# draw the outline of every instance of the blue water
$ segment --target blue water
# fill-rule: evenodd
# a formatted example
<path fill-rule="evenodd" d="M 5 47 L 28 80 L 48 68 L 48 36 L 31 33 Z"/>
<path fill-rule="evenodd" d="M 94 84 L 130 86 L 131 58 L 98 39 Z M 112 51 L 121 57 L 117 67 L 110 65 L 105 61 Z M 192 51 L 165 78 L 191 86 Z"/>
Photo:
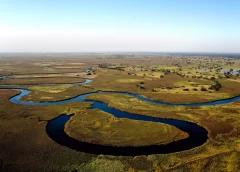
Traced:
<path fill-rule="evenodd" d="M 109 107 L 108 104 L 99 101 L 91 100 L 85 100 L 86 97 L 92 94 L 100 94 L 105 93 L 110 94 L 114 94 L 116 93 L 126 95 L 140 99 L 151 103 L 172 106 L 210 106 L 229 103 L 234 102 L 240 100 L 240 96 L 235 97 L 227 99 L 214 101 L 210 102 L 189 104 L 177 104 L 158 101 L 150 99 L 134 93 L 101 91 L 83 94 L 69 99 L 59 101 L 45 102 L 29 102 L 21 100 L 22 97 L 28 95 L 31 91 L 24 89 L 10 89 L 19 91 L 20 93 L 14 96 L 9 99 L 12 103 L 18 104 L 38 106 L 44 106 L 51 105 L 64 104 L 77 101 L 86 102 L 92 102 L 90 109 L 99 109 L 103 111 L 111 114 L 118 118 L 126 118 L 134 120 L 145 121 L 157 122 L 166 124 L 174 126 L 179 129 L 189 134 L 188 138 L 176 141 L 163 145 L 140 146 L 136 147 L 121 147 L 102 145 L 93 144 L 80 141 L 70 137 L 65 133 L 64 128 L 66 122 L 70 119 L 72 115 L 61 115 L 53 120 L 49 121 L 46 127 L 46 131 L 50 138 L 57 143 L 75 150 L 88 153 L 101 154 L 134 156 L 137 155 L 160 154 L 170 153 L 177 152 L 194 148 L 203 145 L 207 141 L 208 137 L 208 133 L 206 129 L 194 123 L 189 122 L 180 120 L 172 119 L 158 118 L 140 115 L 122 111 Z M 86 81 L 80 84 L 90 83 L 92 80 L 86 78 Z M 1 89 L 4 90 L 10 90 L 8 89 Z"/>
<path fill-rule="evenodd" d="M 77 101 L 88 102 L 96 102 L 94 101 L 84 100 L 85 98 L 86 97 L 92 94 L 100 94 L 104 93 L 111 94 L 120 94 L 129 96 L 137 98 L 141 100 L 156 104 L 172 106 L 187 106 L 191 107 L 202 106 L 211 106 L 225 104 L 234 102 L 240 100 L 240 96 L 233 97 L 228 99 L 223 99 L 209 102 L 199 103 L 186 104 L 182 103 L 183 104 L 172 103 L 164 102 L 146 98 L 140 95 L 132 93 L 121 92 L 113 91 L 100 91 L 83 94 L 69 99 L 59 101 L 43 102 L 28 102 L 20 100 L 21 98 L 22 97 L 29 94 L 30 92 L 29 90 L 23 89 L 13 89 L 11 90 L 16 90 L 20 92 L 21 93 L 11 98 L 10 97 L 10 101 L 17 104 L 30 105 L 44 106 L 49 105 L 63 104 Z M 92 81 L 88 79 L 84 82 L 79 84 L 89 83 Z"/>
<path fill-rule="evenodd" d="M 0 76 L 0 79 L 6 79 L 8 77 L 6 76 Z"/>
<path fill-rule="evenodd" d="M 103 103 L 97 104 L 99 103 L 94 103 L 96 107 L 106 112 L 108 112 L 119 118 L 126 118 L 134 120 L 146 121 L 157 122 L 168 124 L 176 127 L 183 131 L 187 132 L 190 136 L 188 138 L 176 141 L 167 144 L 144 146 L 139 146 L 135 147 L 131 146 L 120 147 L 105 145 L 101 145 L 84 142 L 75 139 L 67 135 L 64 130 L 65 123 L 71 118 L 72 115 L 69 116 L 64 114 L 48 122 L 46 127 L 46 131 L 50 138 L 59 144 L 67 147 L 71 149 L 87 153 L 98 154 L 112 155 L 119 156 L 134 156 L 139 155 L 160 154 L 164 154 L 182 151 L 194 148 L 200 146 L 206 142 L 208 138 L 207 134 L 208 134 L 207 130 L 201 127 L 196 124 L 184 121 L 172 119 L 155 118 L 151 117 L 138 115 L 120 111 L 112 108 L 107 108 L 107 105 Z M 161 133 L 159 133 L 159 137 L 161 137 Z"/>

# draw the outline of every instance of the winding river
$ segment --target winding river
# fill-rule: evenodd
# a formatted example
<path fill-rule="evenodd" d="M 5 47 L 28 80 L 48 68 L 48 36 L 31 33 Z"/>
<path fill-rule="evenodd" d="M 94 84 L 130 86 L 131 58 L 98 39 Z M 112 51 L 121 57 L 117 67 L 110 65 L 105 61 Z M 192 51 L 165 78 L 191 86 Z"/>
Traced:
<path fill-rule="evenodd" d="M 59 101 L 47 102 L 29 102 L 21 100 L 22 97 L 29 94 L 31 91 L 24 89 L 5 88 L 0 90 L 15 90 L 21 92 L 9 99 L 12 103 L 18 104 L 40 106 L 55 105 L 60 104 L 64 104 L 77 101 L 86 102 L 92 102 L 90 109 L 99 109 L 105 112 L 109 113 L 113 115 L 117 118 L 126 118 L 134 120 L 145 121 L 157 122 L 167 124 L 175 127 L 189 134 L 189 137 L 176 141 L 167 144 L 157 145 L 143 146 L 131 147 L 133 146 L 125 147 L 120 147 L 94 144 L 80 141 L 73 138 L 69 136 L 65 133 L 64 129 L 66 122 L 74 115 L 61 115 L 56 118 L 49 121 L 46 127 L 46 131 L 50 138 L 59 144 L 75 150 L 88 153 L 99 154 L 115 155 L 128 156 L 145 155 L 154 154 L 164 154 L 177 152 L 187 150 L 203 145 L 207 141 L 208 137 L 208 133 L 206 129 L 194 123 L 189 122 L 181 120 L 173 119 L 158 118 L 136 114 L 131 113 L 122 111 L 109 107 L 108 104 L 99 101 L 91 100 L 85 100 L 86 97 L 92 94 L 99 94 L 104 93 L 111 94 L 116 93 L 131 96 L 151 103 L 160 104 L 171 106 L 207 106 L 230 103 L 240 100 L 240 96 L 235 97 L 227 99 L 220 100 L 209 102 L 193 104 L 177 104 L 158 101 L 147 98 L 137 94 L 123 92 L 105 91 L 100 91 L 83 94 L 69 99 Z M 82 83 L 76 83 L 81 84 L 89 83 L 93 80 L 87 79 Z"/>

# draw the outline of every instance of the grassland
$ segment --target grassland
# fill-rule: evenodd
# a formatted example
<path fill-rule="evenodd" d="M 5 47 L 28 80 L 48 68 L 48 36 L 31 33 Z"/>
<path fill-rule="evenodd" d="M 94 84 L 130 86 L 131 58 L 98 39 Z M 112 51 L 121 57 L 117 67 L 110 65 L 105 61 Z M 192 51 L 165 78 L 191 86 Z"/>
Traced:
<path fill-rule="evenodd" d="M 0 100 L 1 104 L 0 109 L 0 121 L 1 135 L 0 150 L 0 160 L 1 162 L 0 171 L 60 171 L 66 167 L 66 169 L 70 169 L 69 164 L 71 161 L 71 164 L 75 164 L 87 162 L 93 158 L 93 155 L 80 154 L 77 152 L 69 150 L 63 147 L 56 144 L 49 138 L 45 132 L 45 128 L 47 121 L 57 116 L 62 113 L 66 112 L 66 113 L 70 112 L 71 107 L 79 107 L 79 109 L 86 109 L 89 105 L 87 104 L 75 103 L 64 106 L 55 106 L 41 107 L 17 105 L 9 102 L 7 99 L 17 93 L 16 91 L 0 91 Z"/>
<path fill-rule="evenodd" d="M 232 97 L 240 94 L 240 90 L 238 88 L 240 87 L 240 83 L 234 82 L 227 79 L 222 79 L 218 81 L 224 86 L 219 91 L 209 90 L 205 91 L 201 91 L 202 86 L 207 89 L 214 83 L 210 80 L 201 79 L 195 78 L 190 79 L 184 78 L 175 74 L 169 74 L 162 78 L 155 79 L 153 78 L 130 75 L 126 72 L 112 71 L 102 69 L 97 72 L 98 77 L 95 78 L 92 83 L 88 85 L 96 90 L 104 90 L 111 91 L 111 90 L 131 92 L 137 93 L 153 99 L 168 102 L 179 103 L 183 102 L 188 103 L 194 103 L 203 102 Z M 188 89 L 187 92 L 183 90 Z"/>
<path fill-rule="evenodd" d="M 84 87 L 77 85 L 60 85 L 56 86 L 36 86 L 26 87 L 32 92 L 28 95 L 23 97 L 22 99 L 28 101 L 57 101 L 74 97 L 77 95 L 78 95 L 93 91 L 92 90 L 92 89 Z"/>
<path fill-rule="evenodd" d="M 56 86 L 33 86 L 32 85 L 31 90 L 44 92 L 51 93 L 60 93 L 65 91 L 71 87 L 73 86 L 71 85 L 58 85 Z"/>
<path fill-rule="evenodd" d="M 165 124 L 150 122 L 141 122 L 128 119 L 118 119 L 111 115 L 107 113 L 97 110 L 89 110 L 88 112 L 83 114 L 79 113 L 72 117 L 70 121 L 66 124 L 65 130 L 70 136 L 79 140 L 92 143 L 105 145 L 120 146 L 138 146 L 155 145 L 164 144 L 181 139 L 185 138 L 189 135 L 176 128 Z"/>
<path fill-rule="evenodd" d="M 34 84 L 32 85 L 37 84 L 62 84 L 71 83 L 82 82 L 85 80 L 82 78 L 66 78 L 60 77 L 62 78 L 34 78 L 18 79 L 20 80 L 14 79 L 10 79 L 2 80 L 0 83 L 3 84 L 18 84 L 22 85 L 27 84 L 29 85 Z"/>
<path fill-rule="evenodd" d="M 217 117 L 209 115 L 210 114 L 216 115 L 217 114 L 222 114 L 223 116 L 228 113 L 229 109 L 227 106 L 220 106 L 213 107 L 209 106 L 205 107 L 197 107 L 195 108 L 179 106 L 175 107 L 173 105 L 170 109 L 169 106 L 163 105 L 158 105 L 146 102 L 133 97 L 117 94 L 94 94 L 87 97 L 87 99 L 96 100 L 102 101 L 109 104 L 109 106 L 120 109 L 120 110 L 149 116 L 180 119 L 186 120 L 197 123 L 203 126 L 208 129 L 211 137 L 215 137 L 222 132 L 227 132 L 225 133 L 231 132 L 234 128 L 234 124 L 235 123 L 231 124 L 231 119 L 228 119 L 229 115 L 225 118 L 216 116 Z M 227 105 L 235 108 L 230 110 L 232 115 L 236 115 L 240 113 L 236 107 L 239 104 Z M 210 117 L 213 119 L 205 119 L 203 118 L 207 118 Z M 205 122 L 208 121 L 208 123 Z"/>
<path fill-rule="evenodd" d="M 64 105 L 48 106 L 41 107 L 17 105 L 8 101 L 9 97 L 15 95 L 17 91 L 6 91 L 0 90 L 0 138 L 0 171 L 138 171 L 240 171 L 240 101 L 224 105 L 200 107 L 172 107 L 152 104 L 130 97 L 117 94 L 99 94 L 91 95 L 88 99 L 100 100 L 107 103 L 112 107 L 125 111 L 150 116 L 179 119 L 193 122 L 206 128 L 209 133 L 209 139 L 204 145 L 190 150 L 164 155 L 160 154 L 154 155 L 130 157 L 99 155 L 88 154 L 74 151 L 57 144 L 48 137 L 45 131 L 47 121 L 52 119 L 63 113 L 75 114 L 67 124 L 65 130 L 72 137 L 90 142 L 95 142 L 104 144 L 127 145 L 131 144 L 140 145 L 165 143 L 175 139 L 180 139 L 187 136 L 175 128 L 161 124 L 132 121 L 125 119 L 117 119 L 110 115 L 97 110 L 88 110 L 91 104 L 87 103 L 76 102 Z M 222 70 L 240 69 L 240 60 L 221 57 L 154 55 L 155 54 L 143 55 L 139 54 L 131 55 L 98 54 L 72 55 L 55 54 L 49 55 L 25 55 L 5 55 L 0 57 L 0 75 L 9 75 L 9 80 L 1 79 L 0 84 L 7 83 L 25 84 L 30 83 L 40 84 L 49 82 L 54 83 L 81 81 L 85 78 L 93 78 L 93 82 L 82 86 L 72 85 L 43 86 L 37 85 L 20 87 L 31 90 L 31 94 L 22 98 L 28 101 L 53 101 L 70 98 L 88 92 L 100 90 L 115 91 L 123 91 L 135 93 L 154 99 L 168 102 L 185 103 L 210 101 L 240 95 L 240 80 L 239 75 L 225 75 Z M 209 89 L 214 82 L 213 76 L 222 86 L 218 91 Z M 92 68 L 93 72 L 89 75 L 83 71 L 87 68 Z M 105 64 L 107 60 L 107 68 L 102 68 L 98 64 Z M 200 91 L 203 86 L 207 91 Z M 166 129 L 164 134 L 162 128 Z"/>
<path fill-rule="evenodd" d="M 209 136 L 210 140 L 204 145 L 200 147 L 193 150 L 187 151 L 173 155 L 169 155 L 169 157 L 173 158 L 176 164 L 169 165 L 168 168 L 166 165 L 164 169 L 177 169 L 181 171 L 188 170 L 186 171 L 191 171 L 191 167 L 195 170 L 199 169 L 220 170 L 227 170 L 227 168 L 237 170 L 239 166 L 240 161 L 235 159 L 240 153 L 239 145 L 240 136 L 239 129 L 240 123 L 239 117 L 240 111 L 240 102 L 220 106 L 212 107 L 194 107 L 190 108 L 186 107 L 171 107 L 160 105 L 156 105 L 142 101 L 137 99 L 122 95 L 116 94 L 96 94 L 88 97 L 88 99 L 92 99 L 102 101 L 108 103 L 112 107 L 117 108 L 124 111 L 157 117 L 172 118 L 185 120 L 197 123 L 202 126 L 206 128 L 209 132 Z M 158 159 L 159 167 L 164 167 L 161 165 L 165 164 L 162 161 L 164 156 L 160 155 L 152 155 L 151 157 Z M 223 166 L 219 167 L 211 161 L 219 161 L 217 162 Z M 234 157 L 231 160 L 225 157 L 230 157 Z"/>

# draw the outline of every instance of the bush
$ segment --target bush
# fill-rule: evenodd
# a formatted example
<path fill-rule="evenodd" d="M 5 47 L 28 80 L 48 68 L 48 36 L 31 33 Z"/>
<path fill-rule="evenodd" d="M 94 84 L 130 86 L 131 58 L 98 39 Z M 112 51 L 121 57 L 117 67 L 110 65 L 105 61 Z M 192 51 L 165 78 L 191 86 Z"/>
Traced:
<path fill-rule="evenodd" d="M 215 80 L 216 78 L 215 77 L 211 77 L 210 80 Z"/>
<path fill-rule="evenodd" d="M 201 91 L 207 91 L 207 90 L 204 86 L 203 88 L 202 86 Z"/>
<path fill-rule="evenodd" d="M 217 81 L 215 81 L 215 84 L 211 85 L 209 88 L 209 89 L 217 91 L 221 88 L 222 88 L 222 85 Z"/>

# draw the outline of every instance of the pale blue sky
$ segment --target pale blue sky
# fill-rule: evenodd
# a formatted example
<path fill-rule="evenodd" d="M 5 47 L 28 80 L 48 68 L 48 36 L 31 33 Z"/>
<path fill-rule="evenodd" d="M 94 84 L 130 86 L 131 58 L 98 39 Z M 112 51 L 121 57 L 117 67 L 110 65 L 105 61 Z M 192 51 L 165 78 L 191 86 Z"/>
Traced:
<path fill-rule="evenodd" d="M 234 0 L 144 0 L 111 0 L 64 0 L 0 0 L 0 52 L 70 52 L 103 51 L 146 51 L 169 52 L 240 52 L 240 0 Z"/>

